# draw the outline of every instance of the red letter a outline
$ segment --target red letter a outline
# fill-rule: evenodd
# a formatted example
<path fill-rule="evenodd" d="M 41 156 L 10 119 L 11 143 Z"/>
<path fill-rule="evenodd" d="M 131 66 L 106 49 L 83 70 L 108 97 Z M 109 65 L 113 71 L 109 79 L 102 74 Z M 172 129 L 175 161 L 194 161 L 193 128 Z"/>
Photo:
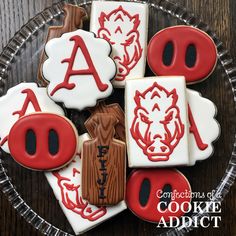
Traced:
<path fill-rule="evenodd" d="M 19 115 L 19 119 L 20 118 L 25 115 L 26 112 L 30 103 L 31 103 L 34 108 L 35 112 L 40 112 L 41 110 L 41 109 L 36 96 L 32 90 L 30 89 L 25 89 L 21 91 L 22 94 L 26 94 L 26 97 L 23 105 L 21 109 L 21 110 L 13 112 L 12 116 L 13 115 Z M 8 139 L 8 135 L 2 139 L 0 143 L 0 146 L 4 145 L 5 143 Z"/>
<path fill-rule="evenodd" d="M 203 151 L 204 150 L 208 147 L 208 144 L 203 143 L 202 139 L 200 135 L 197 127 L 190 107 L 188 103 L 188 111 L 189 121 L 190 125 L 189 132 L 193 134 L 197 145 L 199 149 Z"/>
<path fill-rule="evenodd" d="M 20 118 L 25 115 L 26 112 L 30 102 L 33 105 L 35 112 L 40 112 L 41 110 L 40 106 L 39 105 L 38 101 L 35 94 L 34 93 L 31 89 L 26 89 L 21 92 L 22 93 L 27 95 L 21 110 L 13 112 L 13 116 L 14 115 L 18 114 Z"/>
<path fill-rule="evenodd" d="M 105 91 L 108 87 L 108 85 L 103 83 L 100 78 L 95 68 L 91 58 L 88 50 L 83 40 L 80 36 L 77 35 L 70 38 L 70 41 L 74 41 L 75 42 L 71 57 L 63 60 L 62 63 L 67 63 L 69 64 L 67 70 L 64 81 L 56 86 L 50 94 L 52 96 L 60 89 L 64 88 L 70 90 L 74 88 L 75 84 L 69 82 L 70 77 L 76 75 L 93 75 L 94 78 L 97 86 L 100 91 Z M 80 48 L 83 54 L 88 66 L 88 69 L 74 70 L 73 71 L 73 67 L 76 55 L 79 48 Z"/>

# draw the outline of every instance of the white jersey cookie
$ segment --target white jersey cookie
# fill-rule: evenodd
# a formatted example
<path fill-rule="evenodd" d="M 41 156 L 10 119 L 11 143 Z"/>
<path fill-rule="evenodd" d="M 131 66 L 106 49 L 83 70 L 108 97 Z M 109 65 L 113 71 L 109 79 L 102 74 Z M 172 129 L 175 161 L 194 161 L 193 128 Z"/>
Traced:
<path fill-rule="evenodd" d="M 86 200 L 82 199 L 81 186 L 81 159 L 80 154 L 82 146 L 84 141 L 89 139 L 88 134 L 85 134 L 79 137 L 79 149 L 78 153 L 76 157 L 68 166 L 61 170 L 57 172 L 49 172 L 45 173 L 47 179 L 53 190 L 55 195 L 58 200 L 61 207 L 73 229 L 76 234 L 80 234 L 87 231 L 108 219 L 114 216 L 127 208 L 124 200 L 117 205 L 109 207 L 97 207 L 88 203 Z"/>
<path fill-rule="evenodd" d="M 148 26 L 148 5 L 146 4 L 131 2 L 100 1 L 93 1 L 92 4 L 90 26 L 90 31 L 94 32 L 98 37 L 106 39 L 112 46 L 112 56 L 116 63 L 117 67 L 117 74 L 113 83 L 116 87 L 124 87 L 126 78 L 142 78 L 145 72 L 147 44 Z"/>
<path fill-rule="evenodd" d="M 54 101 L 63 103 L 68 108 L 82 110 L 87 107 L 91 107 L 95 106 L 98 99 L 102 99 L 108 97 L 112 91 L 112 86 L 111 81 L 114 77 L 116 73 L 116 68 L 115 63 L 109 56 L 111 52 L 111 46 L 106 40 L 97 38 L 93 33 L 78 29 L 80 30 L 63 34 L 60 38 L 56 38 L 51 40 L 46 44 L 45 49 L 48 58 L 43 65 L 43 76 L 49 82 L 48 89 L 48 94 Z"/>
<path fill-rule="evenodd" d="M 46 88 L 42 88 L 38 87 L 36 83 L 21 83 L 16 86 L 9 89 L 6 95 L 2 96 L 0 99 L 0 139 L 1 137 L 0 143 L 1 147 L 5 152 L 10 153 L 8 145 L 8 137 L 10 130 L 17 120 L 23 116 L 31 113 L 43 111 L 41 112 L 47 112 L 54 113 L 60 115 L 64 115 L 64 112 L 61 107 L 48 97 L 47 93 Z"/>

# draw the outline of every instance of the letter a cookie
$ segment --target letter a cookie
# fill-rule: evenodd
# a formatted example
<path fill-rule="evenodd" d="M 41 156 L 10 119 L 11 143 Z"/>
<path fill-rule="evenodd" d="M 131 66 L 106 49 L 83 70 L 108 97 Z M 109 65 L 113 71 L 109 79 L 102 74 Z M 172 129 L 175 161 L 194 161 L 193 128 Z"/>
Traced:
<path fill-rule="evenodd" d="M 96 38 L 93 33 L 81 30 L 78 30 L 73 32 L 63 34 L 62 37 L 50 40 L 46 45 L 45 50 L 48 58 L 43 65 L 43 76 L 49 82 L 48 89 L 48 94 L 54 101 L 63 103 L 68 108 L 82 110 L 87 107 L 92 107 L 96 105 L 97 100 L 107 97 L 112 93 L 112 86 L 111 81 L 114 77 L 116 73 L 116 67 L 114 61 L 109 56 L 111 52 L 111 47 L 107 41 L 103 39 Z"/>

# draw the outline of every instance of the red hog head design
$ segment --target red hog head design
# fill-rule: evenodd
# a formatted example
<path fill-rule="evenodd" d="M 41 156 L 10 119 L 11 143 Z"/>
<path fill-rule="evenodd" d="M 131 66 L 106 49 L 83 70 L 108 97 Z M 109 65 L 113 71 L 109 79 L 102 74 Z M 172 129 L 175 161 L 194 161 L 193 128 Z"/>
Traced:
<path fill-rule="evenodd" d="M 80 215 L 81 217 L 90 221 L 95 221 L 105 215 L 107 211 L 106 207 L 98 207 L 92 206 L 86 201 L 82 199 L 80 192 L 80 183 L 81 181 L 80 172 L 78 168 L 74 167 L 73 169 L 72 167 L 72 173 L 70 173 L 70 178 L 63 175 L 64 170 L 63 170 L 59 172 L 53 172 L 53 175 L 57 178 L 58 182 L 58 186 L 60 187 L 61 193 L 61 197 L 63 205 L 68 209 Z M 79 163 L 75 159 L 70 165 L 72 164 L 74 166 Z M 68 169 L 65 169 L 68 177 Z"/>
<path fill-rule="evenodd" d="M 139 34 L 138 27 L 140 23 L 139 16 L 138 14 L 134 15 L 131 15 L 120 6 L 116 9 L 112 11 L 108 14 L 102 12 L 99 18 L 100 29 L 98 31 L 98 37 L 106 39 L 113 47 L 113 58 L 117 64 L 118 72 L 117 70 L 116 80 L 123 81 L 126 77 L 135 66 L 141 57 L 143 49 L 141 47 L 139 39 Z"/>
<path fill-rule="evenodd" d="M 143 92 L 136 91 L 135 97 L 134 98 L 136 106 L 134 113 L 134 119 L 130 130 L 132 136 L 135 140 L 139 147 L 142 148 L 143 152 L 148 158 L 151 161 L 167 161 L 169 157 L 177 145 L 184 134 L 184 126 L 181 120 L 179 107 L 177 106 L 178 96 L 175 89 L 169 92 L 163 87 L 159 85 L 155 82 L 153 85 Z"/>

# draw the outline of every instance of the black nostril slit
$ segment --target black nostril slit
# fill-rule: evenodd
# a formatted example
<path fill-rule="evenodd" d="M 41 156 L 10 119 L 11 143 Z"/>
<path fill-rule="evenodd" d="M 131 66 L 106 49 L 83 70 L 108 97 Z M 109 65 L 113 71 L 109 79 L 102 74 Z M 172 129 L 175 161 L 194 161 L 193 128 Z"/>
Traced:
<path fill-rule="evenodd" d="M 52 130 L 49 131 L 48 141 L 49 153 L 52 155 L 56 155 L 58 153 L 59 149 L 59 144 L 58 135 L 56 131 L 52 129 Z"/>
<path fill-rule="evenodd" d="M 163 187 L 162 192 L 162 196 L 160 200 L 161 203 L 160 204 L 161 211 L 162 209 L 163 211 L 167 209 L 170 202 L 171 202 L 171 198 L 172 188 L 170 184 L 167 184 Z"/>
<path fill-rule="evenodd" d="M 36 153 L 36 136 L 33 130 L 32 129 L 28 129 L 30 130 L 27 130 L 25 138 L 25 148 L 28 154 L 33 155 Z"/>
<path fill-rule="evenodd" d="M 150 185 L 150 181 L 148 179 L 144 179 L 141 185 L 141 186 L 139 194 L 139 201 L 141 205 L 141 206 L 145 207 L 148 202 L 149 197 L 150 193 L 151 186 Z"/>
<path fill-rule="evenodd" d="M 185 60 L 186 65 L 190 68 L 194 67 L 196 63 L 196 60 L 197 54 L 195 45 L 191 44 L 187 47 L 186 53 Z"/>
<path fill-rule="evenodd" d="M 165 46 L 165 48 L 163 52 L 162 58 L 164 65 L 169 66 L 171 65 L 173 59 L 174 51 L 174 47 L 173 42 L 169 41 L 171 42 L 168 42 Z"/>

